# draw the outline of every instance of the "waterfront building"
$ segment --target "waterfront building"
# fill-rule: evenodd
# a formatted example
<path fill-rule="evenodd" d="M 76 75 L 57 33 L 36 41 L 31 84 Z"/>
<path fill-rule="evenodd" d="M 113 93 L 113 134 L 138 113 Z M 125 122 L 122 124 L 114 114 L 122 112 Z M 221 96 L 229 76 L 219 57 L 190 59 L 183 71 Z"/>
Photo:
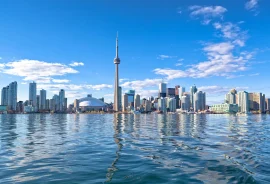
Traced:
<path fill-rule="evenodd" d="M 163 97 L 164 99 L 166 96 L 166 92 L 167 84 L 162 82 L 162 83 L 159 84 L 159 98 Z"/>
<path fill-rule="evenodd" d="M 179 90 L 180 86 L 178 85 L 176 85 L 175 88 L 175 93 L 176 105 L 176 109 L 179 109 L 180 107 L 180 97 L 183 95 L 179 95 Z"/>
<path fill-rule="evenodd" d="M 40 104 L 39 106 L 40 102 L 40 95 L 37 95 L 36 97 L 37 101 L 36 99 L 37 105 L 37 106 L 35 110 L 38 111 L 39 111 L 39 108 Z"/>
<path fill-rule="evenodd" d="M 23 101 L 21 101 L 17 102 L 16 112 L 17 111 L 19 113 L 23 113 L 24 111 L 24 106 Z"/>
<path fill-rule="evenodd" d="M 121 111 L 122 111 L 122 88 L 120 85 L 118 88 L 118 107 L 119 105 L 118 110 Z"/>
<path fill-rule="evenodd" d="M 66 112 L 67 110 L 67 98 L 64 98 L 64 104 L 63 111 Z M 100 101 L 101 101 L 101 100 L 100 99 Z M 103 103 L 104 103 L 104 102 L 103 101 Z"/>
<path fill-rule="evenodd" d="M 249 96 L 248 92 L 244 91 L 242 91 L 238 93 L 238 98 L 239 112 L 244 113 L 248 113 L 249 111 Z"/>
<path fill-rule="evenodd" d="M 162 97 L 158 99 L 158 110 L 164 112 L 168 111 L 167 110 L 166 105 L 166 99 Z"/>
<path fill-rule="evenodd" d="M 166 97 L 175 97 L 175 88 L 167 88 L 166 91 Z"/>
<path fill-rule="evenodd" d="M 46 99 L 46 103 L 45 108 L 46 110 L 50 110 L 50 108 L 49 104 L 50 100 L 48 99 Z"/>
<path fill-rule="evenodd" d="M 55 109 L 54 107 L 55 111 L 59 111 L 60 109 L 59 96 L 55 94 L 53 97 L 54 102 L 55 106 Z"/>
<path fill-rule="evenodd" d="M 119 107 L 122 105 L 118 103 L 120 102 L 119 98 L 119 75 L 118 66 L 120 63 L 120 59 L 118 55 L 118 35 L 117 33 L 116 42 L 116 56 L 114 60 L 115 68 L 115 81 L 114 90 L 115 88 L 114 93 L 114 111 L 119 111 Z"/>
<path fill-rule="evenodd" d="M 238 111 L 238 104 L 231 104 L 225 103 L 223 104 L 217 104 L 213 105 L 210 107 L 210 111 L 216 113 L 229 113 L 229 114 L 233 113 L 237 113 Z"/>
<path fill-rule="evenodd" d="M 265 105 L 265 110 L 270 111 L 270 98 L 266 98 L 265 101 L 266 102 Z"/>
<path fill-rule="evenodd" d="M 80 100 L 76 99 L 74 101 L 74 109 L 75 111 L 79 110 L 79 101 Z"/>
<path fill-rule="evenodd" d="M 46 110 L 46 90 L 42 89 L 41 91 L 40 89 L 39 103 L 39 110 Z"/>
<path fill-rule="evenodd" d="M 194 95 L 197 91 L 197 89 L 195 85 L 193 86 L 191 86 L 190 91 L 190 103 L 192 110 L 194 107 Z"/>
<path fill-rule="evenodd" d="M 91 96 L 93 95 L 89 94 L 90 95 L 86 95 L 88 96 L 80 99 L 78 99 L 79 107 L 79 109 L 84 112 L 87 111 L 96 111 L 105 110 L 107 106 L 105 103 L 98 99 Z M 66 107 L 65 112 L 67 109 Z"/>
<path fill-rule="evenodd" d="M 16 111 L 17 103 L 17 82 L 15 82 L 17 81 L 13 82 L 9 84 L 8 93 L 8 109 L 11 110 Z"/>
<path fill-rule="evenodd" d="M 152 107 L 151 101 L 148 100 L 144 98 L 142 101 L 142 107 L 143 111 L 148 112 L 152 111 L 151 110 L 151 106 Z"/>
<path fill-rule="evenodd" d="M 27 113 L 31 113 L 36 112 L 36 108 L 31 105 L 26 105 L 28 106 L 24 106 L 24 112 Z"/>
<path fill-rule="evenodd" d="M 263 113 L 266 111 L 265 106 L 265 95 L 261 93 L 249 93 L 249 110 L 252 111 L 257 111 Z"/>
<path fill-rule="evenodd" d="M 181 110 L 184 111 L 189 111 L 190 109 L 190 95 L 187 93 L 183 93 L 183 96 L 181 98 Z"/>
<path fill-rule="evenodd" d="M 233 90 L 229 90 L 231 91 L 225 95 L 225 103 L 232 104 L 236 104 L 237 102 L 237 91 L 235 89 L 231 89 Z"/>
<path fill-rule="evenodd" d="M 176 99 L 174 98 L 168 98 L 167 101 L 167 108 L 168 108 L 170 112 L 176 112 Z"/>
<path fill-rule="evenodd" d="M 131 109 L 135 108 L 134 107 L 134 104 L 135 90 L 130 90 L 126 93 L 128 96 L 128 105 L 130 108 Z"/>
<path fill-rule="evenodd" d="M 65 107 L 65 92 L 62 88 L 59 92 L 59 110 L 60 112 L 64 112 L 66 108 Z"/>
<path fill-rule="evenodd" d="M 199 91 L 195 93 L 194 96 L 194 111 L 196 112 L 205 110 L 206 101 L 206 97 L 205 93 L 201 92 L 203 91 Z"/>
<path fill-rule="evenodd" d="M 29 83 L 29 105 L 33 105 L 31 106 L 35 107 L 37 106 L 37 102 L 36 99 L 37 101 L 36 94 L 37 96 L 36 90 L 37 92 L 37 86 L 35 82 L 31 82 L 33 83 Z"/>
<path fill-rule="evenodd" d="M 136 94 L 135 101 L 135 110 L 137 110 L 140 106 L 140 95 L 138 94 Z"/>
<path fill-rule="evenodd" d="M 9 86 L 5 87 L 2 88 L 1 101 L 1 105 L 7 106 L 8 104 L 8 96 Z"/>
<path fill-rule="evenodd" d="M 52 111 L 56 111 L 55 106 L 55 100 L 54 99 L 50 99 L 49 102 L 49 110 Z"/>
<path fill-rule="evenodd" d="M 122 110 L 123 112 L 127 111 L 128 103 L 128 95 L 126 94 L 123 95 L 122 104 Z"/>

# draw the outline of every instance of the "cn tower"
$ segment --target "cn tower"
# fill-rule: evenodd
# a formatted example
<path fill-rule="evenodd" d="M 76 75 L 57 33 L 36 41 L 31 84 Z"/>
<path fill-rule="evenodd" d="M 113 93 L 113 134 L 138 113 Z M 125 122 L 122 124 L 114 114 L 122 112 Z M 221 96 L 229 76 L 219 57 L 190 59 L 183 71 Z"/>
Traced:
<path fill-rule="evenodd" d="M 115 87 L 114 92 L 114 111 L 118 112 L 119 110 L 119 90 L 118 92 L 119 88 L 119 77 L 118 66 L 120 63 L 120 58 L 118 56 L 118 34 L 117 32 L 116 43 L 116 56 L 114 60 L 115 68 L 115 82 L 114 89 Z"/>

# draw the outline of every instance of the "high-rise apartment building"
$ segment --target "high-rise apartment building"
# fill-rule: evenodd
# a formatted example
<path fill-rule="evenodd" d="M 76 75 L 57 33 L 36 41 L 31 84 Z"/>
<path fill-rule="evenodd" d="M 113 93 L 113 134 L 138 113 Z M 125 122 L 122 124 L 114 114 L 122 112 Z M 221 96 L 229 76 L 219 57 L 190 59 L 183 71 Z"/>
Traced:
<path fill-rule="evenodd" d="M 55 106 L 55 111 L 60 111 L 60 107 L 59 96 L 55 94 L 53 97 L 54 102 Z"/>
<path fill-rule="evenodd" d="M 270 111 L 270 98 L 266 98 L 265 101 L 266 102 L 265 105 L 265 110 L 266 110 Z"/>
<path fill-rule="evenodd" d="M 183 94 L 185 91 L 185 87 L 180 87 L 179 90 L 179 95 L 180 97 L 184 95 Z"/>
<path fill-rule="evenodd" d="M 128 96 L 128 105 L 132 110 L 134 107 L 135 94 L 135 90 L 130 90 L 126 93 Z"/>
<path fill-rule="evenodd" d="M 249 111 L 249 93 L 245 91 L 242 91 L 238 93 L 238 100 L 239 112 L 246 113 L 250 112 Z"/>
<path fill-rule="evenodd" d="M 140 95 L 138 94 L 136 94 L 135 99 L 135 110 L 137 110 L 140 106 Z"/>
<path fill-rule="evenodd" d="M 196 112 L 205 110 L 206 102 L 206 97 L 205 93 L 201 91 L 197 91 L 194 95 L 194 111 Z"/>
<path fill-rule="evenodd" d="M 35 82 L 31 82 L 33 83 L 29 83 L 29 105 L 33 105 L 31 106 L 35 107 L 37 106 L 37 102 L 36 99 L 37 101 L 36 94 L 37 96 L 36 89 L 37 91 L 37 86 Z"/>
<path fill-rule="evenodd" d="M 128 103 L 128 95 L 126 94 L 123 95 L 122 104 L 122 110 L 123 112 L 127 111 Z"/>
<path fill-rule="evenodd" d="M 176 109 L 179 109 L 180 107 L 180 97 L 183 95 L 179 95 L 179 90 L 180 86 L 178 85 L 176 85 L 175 88 L 175 93 L 176 105 Z"/>
<path fill-rule="evenodd" d="M 40 102 L 40 95 L 37 95 L 36 97 L 37 101 L 36 99 L 37 105 L 37 106 L 35 110 L 38 111 L 39 111 L 39 108 L 40 104 L 39 106 Z"/>
<path fill-rule="evenodd" d="M 191 102 L 190 98 L 190 94 L 186 93 L 183 93 L 183 96 L 181 98 L 181 110 L 184 111 L 189 111 L 190 109 L 190 102 Z"/>
<path fill-rule="evenodd" d="M 176 112 L 176 99 L 174 98 L 168 98 L 167 101 L 167 108 L 168 108 L 170 112 Z"/>
<path fill-rule="evenodd" d="M 8 96 L 9 86 L 2 88 L 1 101 L 1 105 L 6 105 L 7 107 L 8 103 Z"/>
<path fill-rule="evenodd" d="M 193 86 L 191 86 L 190 91 L 190 97 L 191 103 L 191 107 L 194 108 L 194 95 L 197 91 L 197 89 L 195 85 Z"/>
<path fill-rule="evenodd" d="M 235 89 L 231 89 L 233 90 L 229 90 L 231 91 L 225 95 L 225 103 L 232 104 L 236 104 L 237 102 L 237 91 Z"/>
<path fill-rule="evenodd" d="M 40 89 L 39 103 L 39 110 L 46 110 L 46 90 L 42 89 L 41 91 Z"/>
<path fill-rule="evenodd" d="M 65 110 L 65 93 L 64 89 L 61 89 L 59 92 L 59 111 L 62 112 Z"/>
<path fill-rule="evenodd" d="M 250 111 L 258 111 L 262 113 L 266 112 L 265 111 L 265 95 L 261 93 L 249 93 L 249 107 Z"/>
<path fill-rule="evenodd" d="M 122 88 L 120 85 L 118 88 L 118 102 L 119 108 L 118 106 L 119 111 L 122 111 Z"/>
<path fill-rule="evenodd" d="M 165 98 L 162 97 L 158 99 L 158 107 L 159 111 L 166 112 L 167 110 L 166 106 L 166 102 Z"/>
<path fill-rule="evenodd" d="M 8 93 L 8 109 L 11 110 L 16 111 L 17 103 L 17 82 L 15 82 L 17 81 L 13 82 L 9 84 Z"/>

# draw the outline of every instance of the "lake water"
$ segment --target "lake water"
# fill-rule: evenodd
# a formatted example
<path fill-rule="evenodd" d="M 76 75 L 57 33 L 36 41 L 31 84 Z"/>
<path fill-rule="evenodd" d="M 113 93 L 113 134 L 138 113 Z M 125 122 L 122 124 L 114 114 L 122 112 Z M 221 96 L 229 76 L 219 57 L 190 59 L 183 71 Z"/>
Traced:
<path fill-rule="evenodd" d="M 184 115 L 173 114 L 169 115 L 155 114 L 141 114 L 137 115 L 129 114 L 109 114 L 101 115 L 95 114 L 91 115 L 83 114 L 78 115 L 56 114 L 32 114 L 28 115 L 0 115 L 0 183 L 83 183 L 87 184 L 91 183 L 154 183 L 243 183 L 270 183 L 270 115 L 235 116 L 231 115 Z"/>

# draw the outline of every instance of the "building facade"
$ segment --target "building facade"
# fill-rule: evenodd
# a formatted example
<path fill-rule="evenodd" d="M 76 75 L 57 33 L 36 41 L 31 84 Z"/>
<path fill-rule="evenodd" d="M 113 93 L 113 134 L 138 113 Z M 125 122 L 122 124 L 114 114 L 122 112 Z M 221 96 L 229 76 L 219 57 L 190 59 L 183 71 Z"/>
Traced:
<path fill-rule="evenodd" d="M 37 102 L 36 99 L 37 101 L 36 94 L 37 96 L 36 89 L 37 91 L 37 86 L 35 82 L 31 82 L 33 83 L 29 83 L 29 105 L 33 105 L 31 106 L 35 107 L 37 106 Z"/>
<path fill-rule="evenodd" d="M 122 104 L 122 110 L 123 112 L 127 111 L 128 103 L 128 95 L 126 94 L 123 95 Z"/>
<path fill-rule="evenodd" d="M 158 94 L 159 98 L 163 97 L 164 99 L 166 97 L 166 93 L 167 85 L 166 83 L 160 83 L 159 86 L 159 96 Z"/>
<path fill-rule="evenodd" d="M 1 105 L 3 105 L 7 106 L 8 104 L 8 96 L 9 86 L 2 88 L 1 99 Z"/>
<path fill-rule="evenodd" d="M 41 91 L 40 89 L 39 103 L 39 110 L 44 111 L 42 110 L 46 110 L 46 90 L 42 89 Z"/>
<path fill-rule="evenodd" d="M 197 89 L 195 85 L 193 86 L 191 86 L 190 91 L 190 103 L 192 110 L 194 107 L 194 95 L 197 91 Z"/>
<path fill-rule="evenodd" d="M 59 110 L 60 112 L 64 112 L 65 110 L 65 92 L 62 88 L 59 92 Z"/>
<path fill-rule="evenodd" d="M 249 111 L 249 96 L 248 92 L 244 91 L 242 91 L 238 93 L 238 98 L 239 112 L 244 113 L 248 113 Z"/>
<path fill-rule="evenodd" d="M 17 81 L 13 82 L 9 84 L 8 93 L 8 109 L 11 110 L 16 111 L 17 105 L 17 82 L 15 82 Z"/>
<path fill-rule="evenodd" d="M 136 94 L 135 99 L 135 110 L 137 110 L 140 106 L 140 95 L 138 94 Z"/>
<path fill-rule="evenodd" d="M 213 105 L 210 107 L 210 111 L 216 113 L 229 113 L 229 114 L 233 113 L 237 113 L 238 111 L 238 104 L 231 104 L 225 103 L 223 104 L 219 104 Z"/>

